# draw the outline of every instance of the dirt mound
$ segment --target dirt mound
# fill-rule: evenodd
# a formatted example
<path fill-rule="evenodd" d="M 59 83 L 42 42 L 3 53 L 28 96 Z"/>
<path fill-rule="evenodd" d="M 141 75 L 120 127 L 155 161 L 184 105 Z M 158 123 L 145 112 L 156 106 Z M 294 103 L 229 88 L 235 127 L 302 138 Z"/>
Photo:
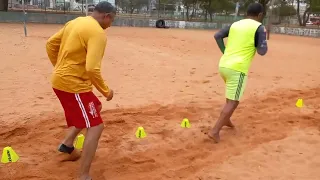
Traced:
<path fill-rule="evenodd" d="M 287 134 L 294 127 L 301 127 L 318 126 L 319 116 L 319 106 L 316 102 L 320 102 L 320 87 L 303 91 L 290 91 L 286 90 L 274 92 L 261 99 L 250 99 L 241 104 L 233 118 L 238 130 L 224 129 L 221 135 L 222 139 L 221 144 L 215 145 L 199 131 L 206 129 L 214 123 L 220 111 L 221 104 L 218 105 L 211 101 L 189 104 L 188 106 L 176 105 L 163 106 L 153 105 L 139 108 L 107 110 L 102 113 L 106 128 L 100 142 L 92 170 L 95 179 L 113 179 L 117 180 L 128 179 L 138 180 L 190 178 L 195 173 L 209 165 L 218 164 L 233 156 L 241 154 L 264 143 L 285 138 Z M 1 179 L 9 180 L 56 179 L 71 179 L 75 176 L 79 163 L 66 162 L 62 163 L 57 161 L 56 149 L 65 132 L 65 122 L 62 114 L 52 114 L 45 117 L 36 117 L 23 124 L 5 125 L 0 127 L 0 138 L 7 141 L 0 141 L 0 147 L 11 145 L 21 157 L 19 163 L 0 165 Z M 134 133 L 138 126 L 143 126 L 147 133 L 148 137 L 142 140 L 136 139 Z M 192 129 L 182 129 L 179 125 L 183 117 L 188 117 L 192 124 Z M 295 101 L 299 98 L 305 98 L 306 107 L 300 110 L 295 107 Z"/>

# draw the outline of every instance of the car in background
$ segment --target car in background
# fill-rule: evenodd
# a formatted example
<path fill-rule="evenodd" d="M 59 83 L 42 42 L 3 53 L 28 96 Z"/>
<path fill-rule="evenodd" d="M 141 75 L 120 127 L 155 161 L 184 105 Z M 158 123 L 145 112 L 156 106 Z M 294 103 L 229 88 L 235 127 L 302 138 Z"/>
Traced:
<path fill-rule="evenodd" d="M 313 22 L 309 21 L 305 24 L 308 25 L 313 25 Z"/>
<path fill-rule="evenodd" d="M 308 25 L 315 25 L 320 26 L 320 17 L 316 16 L 314 16 L 309 18 L 311 19 L 309 20 L 307 24 Z M 310 24 L 308 24 L 309 23 L 310 21 Z"/>
<path fill-rule="evenodd" d="M 313 26 L 314 25 L 320 26 L 320 20 L 316 20 L 318 21 L 313 22 Z"/>

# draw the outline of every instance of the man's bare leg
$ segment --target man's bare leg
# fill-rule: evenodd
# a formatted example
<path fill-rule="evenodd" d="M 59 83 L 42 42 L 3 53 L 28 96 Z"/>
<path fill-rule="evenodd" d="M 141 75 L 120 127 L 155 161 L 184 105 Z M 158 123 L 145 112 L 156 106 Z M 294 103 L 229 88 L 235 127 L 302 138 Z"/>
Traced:
<path fill-rule="evenodd" d="M 215 125 L 213 129 L 208 133 L 208 136 L 214 140 L 217 144 L 220 140 L 220 136 L 219 133 L 223 126 L 229 126 L 233 127 L 233 125 L 230 120 L 231 117 L 234 111 L 237 107 L 239 103 L 239 101 L 236 101 L 228 100 L 219 116 L 218 120 Z"/>
<path fill-rule="evenodd" d="M 229 119 L 227 122 L 225 126 L 229 127 L 230 128 L 234 128 L 235 127 L 230 118 Z M 230 100 L 226 99 L 226 103 L 230 102 L 228 101 Z M 237 104 L 237 106 L 238 106 L 238 105 Z"/>
<path fill-rule="evenodd" d="M 74 127 L 70 127 L 68 132 L 65 138 L 60 145 L 58 150 L 63 153 L 64 153 L 69 155 L 64 157 L 60 160 L 63 161 L 75 161 L 79 159 L 80 157 L 80 152 L 74 149 L 73 143 L 78 134 L 80 133 L 82 129 L 79 129 Z"/>
<path fill-rule="evenodd" d="M 105 125 L 101 124 L 100 125 L 88 128 L 87 131 L 86 137 L 85 139 L 82 160 L 80 170 L 80 180 L 90 180 L 91 178 L 89 174 L 92 161 L 95 155 L 96 150 L 98 145 L 99 140 L 101 136 L 104 126 Z"/>
<path fill-rule="evenodd" d="M 226 126 L 230 128 L 234 128 L 235 127 L 233 123 L 232 123 L 230 119 L 229 119 L 225 125 L 223 126 Z"/>
<path fill-rule="evenodd" d="M 73 147 L 73 145 L 74 141 L 77 136 L 81 131 L 83 129 L 79 129 L 74 127 L 70 127 L 69 130 L 69 131 L 66 136 L 64 140 L 63 139 L 62 143 L 69 147 Z"/>

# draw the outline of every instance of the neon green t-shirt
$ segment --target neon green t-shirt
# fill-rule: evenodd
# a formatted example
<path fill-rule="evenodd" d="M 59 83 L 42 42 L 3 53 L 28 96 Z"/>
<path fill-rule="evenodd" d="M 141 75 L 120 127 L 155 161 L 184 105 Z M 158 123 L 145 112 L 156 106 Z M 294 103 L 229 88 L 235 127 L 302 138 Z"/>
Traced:
<path fill-rule="evenodd" d="M 256 52 L 255 41 L 255 34 L 258 28 L 261 24 L 260 22 L 250 19 L 243 19 L 232 24 L 229 31 L 228 40 L 224 54 L 221 58 L 219 63 L 219 67 L 227 68 L 247 74 L 249 70 L 252 60 Z"/>

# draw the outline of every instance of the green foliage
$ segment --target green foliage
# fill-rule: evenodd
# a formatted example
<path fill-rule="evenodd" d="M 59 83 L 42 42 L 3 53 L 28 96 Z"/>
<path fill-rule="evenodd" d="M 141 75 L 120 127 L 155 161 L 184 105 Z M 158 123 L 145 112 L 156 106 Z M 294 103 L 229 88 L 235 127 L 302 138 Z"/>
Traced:
<path fill-rule="evenodd" d="M 255 0 L 245 0 L 243 4 L 242 2 L 241 5 L 242 5 L 240 9 L 241 9 L 242 12 L 246 12 L 246 10 L 250 3 L 253 3 L 257 1 Z M 268 5 L 271 1 L 272 0 L 259 0 L 258 2 L 262 4 L 264 8 L 264 15 L 266 15 L 266 11 L 267 12 L 269 8 Z"/>
<path fill-rule="evenodd" d="M 160 0 L 160 4 L 176 4 L 177 1 L 175 0 Z"/>
<path fill-rule="evenodd" d="M 151 0 L 116 0 L 115 3 L 116 5 L 125 11 L 126 11 L 129 13 L 133 13 L 134 11 L 138 11 L 138 12 L 143 8 L 149 8 L 149 2 L 151 2 Z M 156 9 L 158 9 L 161 11 L 165 10 L 168 11 L 174 11 L 176 7 L 176 5 L 175 7 L 176 1 L 174 0 L 157 0 L 155 5 Z"/>
<path fill-rule="evenodd" d="M 8 11 L 8 5 L 9 1 L 7 0 L 3 0 L 1 1 L 0 2 L 0 11 Z"/>
<path fill-rule="evenodd" d="M 149 2 L 149 0 L 116 0 L 116 2 L 115 2 L 117 6 L 118 6 L 122 9 L 128 12 L 129 13 L 133 13 L 135 11 L 139 12 L 143 7 L 146 7 L 147 9 Z"/>
<path fill-rule="evenodd" d="M 292 2 L 290 3 L 287 1 L 280 0 L 276 0 L 274 4 L 274 7 L 272 11 L 274 13 L 272 13 L 273 15 L 282 17 L 287 16 L 292 16 L 297 14 L 297 10 L 296 10 L 293 5 L 292 7 Z"/>
<path fill-rule="evenodd" d="M 240 6 L 239 13 L 238 15 L 244 15 L 249 4 L 252 3 L 257 2 L 257 0 L 156 0 L 155 6 L 158 11 L 164 13 L 168 13 L 168 11 L 174 11 L 177 3 L 181 3 L 184 7 L 183 16 L 189 20 L 193 18 L 203 17 L 207 20 L 208 16 L 212 21 L 215 14 L 216 16 L 232 14 L 235 12 L 236 3 L 239 2 Z M 299 0 L 274 0 L 273 12 L 282 17 L 287 16 L 297 15 L 297 10 L 290 4 Z M 138 11 L 143 8 L 148 7 L 150 0 L 116 0 L 116 5 L 122 9 L 128 12 L 128 13 Z M 307 0 L 311 7 L 306 11 L 311 12 L 315 12 L 319 6 L 319 13 L 320 11 L 320 0 Z M 272 8 L 270 8 L 272 0 L 258 0 L 264 7 L 264 14 Z"/>
<path fill-rule="evenodd" d="M 239 11 L 244 13 L 246 10 L 249 4 L 252 3 L 256 2 L 256 0 L 199 0 L 201 3 L 201 7 L 206 10 L 219 13 L 220 12 L 226 12 L 226 13 L 235 11 L 236 3 L 239 2 L 240 6 L 240 7 Z M 268 3 L 271 1 L 269 0 L 259 0 L 258 2 L 262 4 L 265 8 L 265 14 L 268 9 Z M 194 1 L 195 0 L 183 0 L 184 4 Z"/>
<path fill-rule="evenodd" d="M 226 12 L 224 13 L 233 12 L 235 11 L 235 5 L 236 5 L 233 1 L 227 0 L 199 0 L 201 8 L 208 11 L 209 12 L 219 13 Z M 191 1 L 189 0 L 184 0 L 187 1 Z"/>
<path fill-rule="evenodd" d="M 311 12 L 316 13 L 320 13 L 320 0 L 310 0 L 310 4 Z"/>
<path fill-rule="evenodd" d="M 174 0 L 158 0 L 156 7 L 160 10 L 163 11 L 163 10 L 170 11 L 175 11 L 176 7 L 176 2 L 178 1 Z M 160 6 L 158 6 L 159 4 L 160 2 Z"/>
<path fill-rule="evenodd" d="M 189 7 L 193 4 L 197 2 L 197 0 L 182 0 L 182 3 L 185 7 Z"/>
<path fill-rule="evenodd" d="M 280 9 L 280 16 L 289 16 L 296 15 L 297 13 L 296 9 L 292 6 L 288 5 L 283 5 L 285 6 L 281 6 Z"/>
<path fill-rule="evenodd" d="M 279 16 L 283 17 L 284 16 L 289 16 L 296 15 L 297 13 L 296 9 L 292 6 L 285 4 L 287 5 L 283 5 L 279 7 L 275 8 L 276 9 L 274 10 L 279 12 Z"/>

